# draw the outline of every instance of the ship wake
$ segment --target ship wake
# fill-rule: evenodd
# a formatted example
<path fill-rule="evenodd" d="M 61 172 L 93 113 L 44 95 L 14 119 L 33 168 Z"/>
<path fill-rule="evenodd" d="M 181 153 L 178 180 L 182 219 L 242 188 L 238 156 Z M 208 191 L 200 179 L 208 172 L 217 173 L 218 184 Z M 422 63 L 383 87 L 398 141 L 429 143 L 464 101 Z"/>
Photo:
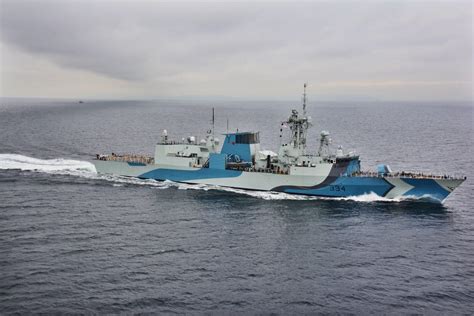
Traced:
<path fill-rule="evenodd" d="M 371 193 L 358 196 L 340 197 L 320 197 L 288 194 L 279 192 L 255 191 L 201 184 L 187 184 L 170 181 L 158 181 L 150 179 L 142 179 L 111 175 L 105 175 L 97 174 L 95 167 L 92 163 L 85 161 L 60 158 L 48 159 L 40 159 L 17 154 L 0 154 L 0 170 L 17 170 L 29 172 L 37 172 L 58 175 L 67 175 L 90 179 L 110 182 L 114 186 L 118 187 L 128 185 L 146 186 L 161 189 L 176 188 L 182 190 L 201 190 L 205 191 L 214 190 L 236 194 L 245 195 L 256 198 L 266 200 L 298 200 L 302 201 L 315 200 L 333 200 L 346 201 L 369 202 L 399 202 L 407 200 L 411 200 L 414 198 L 407 198 L 389 199 L 381 197 L 374 193 Z"/>
<path fill-rule="evenodd" d="M 80 172 L 86 172 L 95 173 L 96 171 L 94 165 L 90 162 L 60 158 L 50 159 L 39 159 L 17 154 L 0 154 L 0 169 L 7 170 L 9 169 L 27 171 L 33 171 L 49 173 L 58 173 L 62 174 L 75 171 Z"/>

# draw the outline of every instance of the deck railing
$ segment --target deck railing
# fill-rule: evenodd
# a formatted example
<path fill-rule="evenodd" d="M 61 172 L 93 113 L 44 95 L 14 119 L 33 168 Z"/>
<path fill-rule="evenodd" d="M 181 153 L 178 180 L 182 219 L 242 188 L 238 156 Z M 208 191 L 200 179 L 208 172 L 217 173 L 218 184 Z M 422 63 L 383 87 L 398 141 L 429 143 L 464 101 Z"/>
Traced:
<path fill-rule="evenodd" d="M 154 162 L 154 158 L 149 156 L 144 155 L 132 154 L 123 154 L 119 155 L 113 153 L 113 154 L 109 155 L 105 155 L 97 154 L 96 157 L 97 160 L 111 161 L 128 162 L 136 163 L 149 164 L 153 164 Z"/>
<path fill-rule="evenodd" d="M 378 177 L 399 178 L 403 178 L 426 179 L 444 179 L 461 180 L 465 180 L 466 178 L 465 176 L 443 175 L 438 175 L 426 173 L 418 172 L 400 172 L 382 173 L 366 171 L 360 171 L 354 173 L 348 176 L 357 177 Z"/>

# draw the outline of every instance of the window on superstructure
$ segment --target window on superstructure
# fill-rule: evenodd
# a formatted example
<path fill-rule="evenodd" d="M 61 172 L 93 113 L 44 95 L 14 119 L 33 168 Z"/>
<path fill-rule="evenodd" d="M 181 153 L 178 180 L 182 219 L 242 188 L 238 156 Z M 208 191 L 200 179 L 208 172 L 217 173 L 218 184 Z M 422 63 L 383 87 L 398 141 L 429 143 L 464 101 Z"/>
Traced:
<path fill-rule="evenodd" d="M 240 134 L 236 135 L 236 143 L 241 144 L 252 144 L 259 143 L 259 133 L 251 133 L 247 134 Z"/>

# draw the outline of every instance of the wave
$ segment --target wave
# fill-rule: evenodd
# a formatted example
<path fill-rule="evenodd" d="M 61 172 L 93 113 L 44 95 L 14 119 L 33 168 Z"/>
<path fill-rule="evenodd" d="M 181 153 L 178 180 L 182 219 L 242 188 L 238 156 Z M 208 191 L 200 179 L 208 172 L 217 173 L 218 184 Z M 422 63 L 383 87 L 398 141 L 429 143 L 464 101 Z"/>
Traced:
<path fill-rule="evenodd" d="M 340 197 L 320 197 L 289 194 L 280 192 L 258 191 L 253 191 L 202 184 L 187 184 L 170 181 L 158 181 L 151 179 L 142 179 L 111 175 L 107 175 L 97 174 L 95 167 L 92 163 L 85 161 L 66 159 L 62 158 L 48 159 L 40 159 L 17 154 L 0 154 L 0 170 L 17 170 L 37 172 L 62 175 L 70 175 L 95 180 L 104 180 L 113 183 L 113 186 L 119 187 L 127 185 L 136 185 L 147 186 L 159 189 L 167 189 L 173 187 L 182 190 L 201 190 L 205 191 L 214 190 L 250 196 L 256 198 L 266 200 L 295 200 L 299 201 L 318 200 L 332 200 L 345 201 L 368 202 L 400 202 L 413 199 L 409 197 L 405 198 L 391 199 L 381 197 L 374 193 L 370 193 L 358 196 Z"/>
<path fill-rule="evenodd" d="M 17 154 L 0 154 L 0 169 L 12 169 L 26 171 L 56 172 L 67 171 L 83 171 L 96 172 L 95 167 L 92 163 L 84 161 L 65 159 L 61 158 L 49 159 L 39 159 Z"/>
<path fill-rule="evenodd" d="M 0 170 L 16 170 L 38 172 L 59 175 L 68 175 L 95 180 L 103 180 L 113 182 L 113 186 L 123 186 L 127 184 L 152 186 L 162 188 L 167 188 L 175 182 L 167 181 L 162 182 L 151 179 L 142 179 L 119 176 L 114 175 L 98 174 L 95 167 L 91 162 L 85 161 L 60 158 L 48 159 L 40 159 L 17 154 L 0 154 Z"/>
<path fill-rule="evenodd" d="M 340 197 L 332 197 L 310 196 L 290 194 L 281 192 L 261 191 L 250 191 L 242 189 L 238 189 L 221 187 L 216 187 L 216 186 L 211 189 L 214 189 L 224 191 L 251 196 L 257 198 L 267 200 L 285 200 L 308 201 L 314 200 L 341 201 L 351 201 L 372 203 L 373 202 L 400 202 L 412 199 L 413 198 L 405 198 L 403 197 L 394 199 L 390 199 L 380 196 L 373 192 L 361 195 L 356 196 Z"/>

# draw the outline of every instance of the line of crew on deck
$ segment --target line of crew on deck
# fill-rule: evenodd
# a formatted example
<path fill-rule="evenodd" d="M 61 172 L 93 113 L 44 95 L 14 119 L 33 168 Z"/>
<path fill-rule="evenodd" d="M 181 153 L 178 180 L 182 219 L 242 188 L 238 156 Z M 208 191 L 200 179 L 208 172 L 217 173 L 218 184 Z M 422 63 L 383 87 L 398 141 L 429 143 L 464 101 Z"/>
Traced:
<path fill-rule="evenodd" d="M 114 153 L 110 154 L 112 155 L 108 155 L 98 154 L 96 156 L 97 160 L 112 161 L 131 162 L 147 164 L 153 164 L 154 162 L 154 158 L 149 156 L 132 154 L 118 155 Z"/>
<path fill-rule="evenodd" d="M 403 177 L 409 178 L 426 179 L 459 179 L 461 178 L 449 175 L 435 175 L 422 173 L 406 172 L 404 171 L 391 173 L 381 174 L 376 172 L 364 171 L 359 171 L 351 174 L 350 176 L 358 176 L 381 177 L 383 176 L 388 177 L 394 177 L 398 178 Z M 466 177 L 463 178 L 466 179 Z"/>

